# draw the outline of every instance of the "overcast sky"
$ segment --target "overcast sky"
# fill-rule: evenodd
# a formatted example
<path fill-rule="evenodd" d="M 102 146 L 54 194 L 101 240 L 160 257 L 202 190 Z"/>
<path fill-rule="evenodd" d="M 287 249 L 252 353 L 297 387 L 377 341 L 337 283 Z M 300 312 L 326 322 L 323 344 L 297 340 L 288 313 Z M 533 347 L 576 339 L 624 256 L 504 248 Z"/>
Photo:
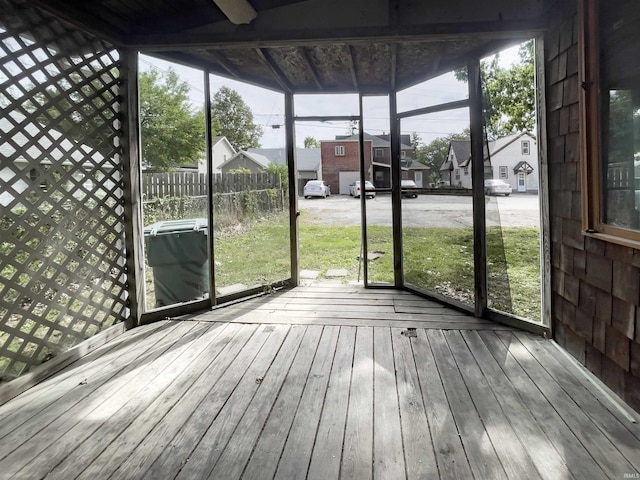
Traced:
<path fill-rule="evenodd" d="M 280 93 L 212 75 L 210 80 L 212 94 L 224 85 L 238 91 L 253 113 L 255 123 L 263 127 L 264 133 L 260 140 L 261 147 L 285 147 L 284 128 L 284 96 Z M 446 74 L 398 93 L 398 112 L 407 111 L 423 107 L 468 98 L 467 85 L 456 80 L 452 74 Z M 469 126 L 467 108 L 403 120 L 401 124 L 402 133 L 417 132 L 425 143 L 446 135 L 460 132 Z M 354 94 L 346 95 L 295 95 L 295 113 L 299 116 L 336 115 L 358 115 L 358 96 Z M 191 88 L 190 96 L 194 109 L 203 106 L 204 84 L 202 71 L 167 62 L 153 57 L 142 55 L 140 59 L 140 70 L 156 69 L 162 73 L 172 67 Z M 363 101 L 364 127 L 366 132 L 375 135 L 389 132 L 388 97 L 365 97 Z M 296 122 L 296 144 L 302 148 L 305 137 L 310 136 L 318 140 L 328 140 L 347 132 L 348 124 L 338 122 Z M 501 54 L 501 63 L 508 65 L 517 58 L 517 46 Z"/>

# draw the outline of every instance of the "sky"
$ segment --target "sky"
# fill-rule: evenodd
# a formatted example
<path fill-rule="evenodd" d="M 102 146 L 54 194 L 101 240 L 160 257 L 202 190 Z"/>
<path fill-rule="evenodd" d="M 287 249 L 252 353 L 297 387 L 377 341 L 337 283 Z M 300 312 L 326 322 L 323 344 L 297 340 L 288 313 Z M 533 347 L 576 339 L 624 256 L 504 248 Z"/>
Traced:
<path fill-rule="evenodd" d="M 224 85 L 237 91 L 252 111 L 255 123 L 262 126 L 264 132 L 260 140 L 262 148 L 285 147 L 284 114 L 284 94 L 218 76 L 210 75 L 210 86 L 212 94 Z M 456 80 L 451 72 L 397 93 L 398 112 L 402 112 L 468 98 L 467 85 Z M 401 131 L 404 135 L 416 132 L 425 144 L 439 137 L 460 132 L 469 126 L 469 116 L 466 108 L 402 120 Z M 358 115 L 358 96 L 354 94 L 344 95 L 324 94 L 320 95 L 295 95 L 294 108 L 296 116 Z M 195 110 L 202 107 L 204 100 L 204 80 L 202 71 L 169 62 L 145 55 L 140 55 L 140 69 L 144 71 L 155 69 L 163 73 L 172 67 L 190 87 L 190 99 Z M 365 131 L 374 135 L 389 132 L 388 97 L 363 97 L 363 122 Z M 348 132 L 348 124 L 344 122 L 296 122 L 296 145 L 302 148 L 305 137 L 311 136 L 317 140 L 329 140 Z M 506 67 L 517 59 L 517 46 L 500 53 L 501 64 Z"/>

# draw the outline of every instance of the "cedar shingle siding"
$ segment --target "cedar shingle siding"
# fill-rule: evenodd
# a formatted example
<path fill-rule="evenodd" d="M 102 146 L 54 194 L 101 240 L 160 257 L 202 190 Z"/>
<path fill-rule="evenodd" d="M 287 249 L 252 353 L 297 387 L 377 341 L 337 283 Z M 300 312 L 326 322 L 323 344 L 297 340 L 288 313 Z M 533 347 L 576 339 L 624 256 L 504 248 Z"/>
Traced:
<path fill-rule="evenodd" d="M 562 15 L 554 15 L 545 36 L 545 48 L 551 225 L 552 233 L 552 317 L 555 340 L 598 376 L 636 410 L 640 411 L 640 290 L 640 251 L 583 236 L 581 232 L 581 204 L 578 88 L 578 28 L 575 2 L 558 2 L 555 8 L 564 10 Z"/>

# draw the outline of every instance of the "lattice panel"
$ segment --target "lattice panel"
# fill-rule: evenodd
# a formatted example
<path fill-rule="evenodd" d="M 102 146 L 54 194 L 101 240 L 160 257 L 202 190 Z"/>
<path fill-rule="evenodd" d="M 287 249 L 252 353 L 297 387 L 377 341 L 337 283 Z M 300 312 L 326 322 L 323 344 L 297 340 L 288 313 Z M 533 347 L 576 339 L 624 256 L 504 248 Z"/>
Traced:
<path fill-rule="evenodd" d="M 15 377 L 124 318 L 126 314 L 126 297 L 122 173 L 120 142 L 118 51 L 86 34 L 78 31 L 19 0 L 0 0 L 0 160 L 0 322 L 0 373 L 5 380 Z"/>

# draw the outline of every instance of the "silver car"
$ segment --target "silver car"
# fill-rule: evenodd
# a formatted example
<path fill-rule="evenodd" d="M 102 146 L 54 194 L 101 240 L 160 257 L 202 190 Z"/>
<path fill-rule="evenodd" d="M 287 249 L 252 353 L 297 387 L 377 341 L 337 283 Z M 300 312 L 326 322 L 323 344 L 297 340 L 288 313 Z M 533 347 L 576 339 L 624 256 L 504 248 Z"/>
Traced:
<path fill-rule="evenodd" d="M 306 183 L 303 190 L 303 194 L 305 198 L 316 197 L 320 197 L 325 198 L 331 195 L 330 188 L 324 181 L 318 180 L 311 180 Z"/>
<path fill-rule="evenodd" d="M 349 185 L 349 193 L 352 197 L 356 198 L 360 198 L 360 181 L 356 181 Z M 376 195 L 375 191 L 375 187 L 370 181 L 365 181 L 365 198 L 374 198 Z"/>
<path fill-rule="evenodd" d="M 509 196 L 512 192 L 512 187 L 506 182 L 502 180 L 496 179 L 487 179 L 484 183 L 485 195 L 502 195 Z"/>

